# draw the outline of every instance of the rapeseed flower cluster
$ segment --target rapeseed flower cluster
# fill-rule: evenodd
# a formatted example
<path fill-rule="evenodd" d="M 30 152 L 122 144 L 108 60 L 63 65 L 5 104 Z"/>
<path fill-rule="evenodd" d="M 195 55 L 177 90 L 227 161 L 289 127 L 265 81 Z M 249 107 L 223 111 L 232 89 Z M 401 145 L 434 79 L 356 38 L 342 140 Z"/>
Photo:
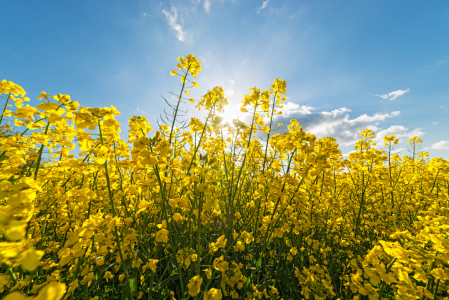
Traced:
<path fill-rule="evenodd" d="M 120 124 L 115 118 L 119 113 L 114 107 L 96 108 L 84 107 L 66 95 L 50 95 L 44 92 L 38 97 L 42 102 L 34 108 L 23 103 L 29 100 L 21 86 L 5 80 L 0 83 L 0 94 L 5 103 L 0 122 L 5 134 L 0 139 L 0 296 L 6 300 L 39 299 L 55 300 L 146 299 L 201 299 L 210 300 L 233 299 L 449 299 L 449 163 L 441 158 L 429 159 L 427 152 L 417 152 L 423 141 L 417 137 L 409 139 L 411 156 L 392 154 L 399 140 L 394 136 L 384 137 L 383 149 L 375 147 L 375 133 L 365 129 L 347 160 L 342 156 L 335 139 L 328 137 L 320 139 L 302 129 L 298 121 L 292 119 L 285 134 L 275 133 L 281 124 L 273 124 L 286 100 L 286 81 L 277 78 L 267 91 L 253 87 L 244 98 L 240 110 L 252 116 L 250 125 L 235 119 L 234 124 L 225 123 L 220 115 L 227 102 L 223 88 L 215 87 L 198 100 L 187 98 L 201 69 L 201 63 L 192 55 L 178 58 L 177 71 L 171 71 L 171 75 L 181 77 L 182 86 L 175 104 L 168 103 L 172 111 L 156 131 L 142 115 L 130 118 L 127 140 L 120 138 Z M 184 123 L 187 127 L 177 127 L 181 110 L 189 102 L 207 111 L 205 120 L 194 118 Z M 264 134 L 266 139 L 255 139 L 256 134 Z"/>

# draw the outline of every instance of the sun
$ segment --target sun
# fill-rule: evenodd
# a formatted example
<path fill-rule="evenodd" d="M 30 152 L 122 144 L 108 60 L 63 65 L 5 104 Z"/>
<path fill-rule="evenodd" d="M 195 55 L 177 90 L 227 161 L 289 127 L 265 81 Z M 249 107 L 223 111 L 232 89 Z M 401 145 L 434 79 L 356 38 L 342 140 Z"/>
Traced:
<path fill-rule="evenodd" d="M 218 115 L 222 118 L 223 118 L 223 124 L 227 122 L 231 126 L 233 126 L 233 120 L 238 118 L 240 114 L 240 112 L 237 107 L 236 107 L 229 105 L 225 107 L 223 112 Z"/>

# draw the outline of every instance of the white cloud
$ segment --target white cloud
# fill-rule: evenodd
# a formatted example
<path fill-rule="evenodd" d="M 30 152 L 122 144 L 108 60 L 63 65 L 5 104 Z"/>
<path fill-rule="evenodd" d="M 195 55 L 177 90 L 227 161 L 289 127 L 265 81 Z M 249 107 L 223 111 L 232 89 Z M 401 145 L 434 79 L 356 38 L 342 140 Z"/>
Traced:
<path fill-rule="evenodd" d="M 433 125 L 437 125 L 439 123 L 437 122 L 433 122 Z"/>
<path fill-rule="evenodd" d="M 319 138 L 330 136 L 337 138 L 338 143 L 345 145 L 350 145 L 356 142 L 360 138 L 359 133 L 367 128 L 376 132 L 380 130 L 375 124 L 390 118 L 396 117 L 400 115 L 399 111 L 384 114 L 378 113 L 371 116 L 364 114 L 354 119 L 350 119 L 349 114 L 351 110 L 345 107 L 334 110 L 330 112 L 325 111 L 321 112 L 313 112 L 314 108 L 310 106 L 304 106 L 289 102 L 287 102 L 283 110 L 283 115 L 279 115 L 275 117 L 275 123 L 283 123 L 284 125 L 280 132 L 287 132 L 286 124 L 287 126 L 291 119 L 297 119 L 306 131 L 313 133 Z"/>
<path fill-rule="evenodd" d="M 257 13 L 258 14 L 264 9 L 265 9 L 268 4 L 270 0 L 265 0 L 260 8 L 258 8 Z"/>
<path fill-rule="evenodd" d="M 408 149 L 405 148 L 400 148 L 392 150 L 392 152 L 390 153 L 394 154 L 398 154 Z"/>
<path fill-rule="evenodd" d="M 449 149 L 449 141 L 442 140 L 438 142 L 433 144 L 431 147 L 433 149 L 439 149 L 437 150 L 445 149 Z"/>
<path fill-rule="evenodd" d="M 392 101 L 405 94 L 409 92 L 409 88 L 406 90 L 400 90 L 394 91 L 390 93 L 381 95 L 375 95 L 382 98 L 386 100 Z"/>
<path fill-rule="evenodd" d="M 382 130 L 376 133 L 376 136 L 375 141 L 377 142 L 381 142 L 383 141 L 383 137 L 393 135 L 400 139 L 401 138 L 411 138 L 415 136 L 421 137 L 427 133 L 423 132 L 421 128 L 416 128 L 413 130 L 409 132 L 409 128 L 401 125 L 394 125 L 387 128 L 389 129 Z"/>
<path fill-rule="evenodd" d="M 295 114 L 311 114 L 311 110 L 312 110 L 315 108 L 311 106 L 299 105 L 295 103 L 291 102 L 287 102 L 284 106 L 282 110 L 284 115 Z"/>
<path fill-rule="evenodd" d="M 203 4 L 204 8 L 207 14 L 208 13 L 210 12 L 211 1 L 209 0 L 205 0 Z"/>
<path fill-rule="evenodd" d="M 171 7 L 171 12 L 169 12 L 165 10 L 162 11 L 166 17 L 171 28 L 175 30 L 176 31 L 178 40 L 182 41 L 186 40 L 185 39 L 186 32 L 182 30 L 182 26 L 177 22 L 177 18 L 178 16 L 177 11 L 175 7 Z"/>
<path fill-rule="evenodd" d="M 295 16 L 296 15 L 291 15 L 290 19 L 293 19 Z"/>

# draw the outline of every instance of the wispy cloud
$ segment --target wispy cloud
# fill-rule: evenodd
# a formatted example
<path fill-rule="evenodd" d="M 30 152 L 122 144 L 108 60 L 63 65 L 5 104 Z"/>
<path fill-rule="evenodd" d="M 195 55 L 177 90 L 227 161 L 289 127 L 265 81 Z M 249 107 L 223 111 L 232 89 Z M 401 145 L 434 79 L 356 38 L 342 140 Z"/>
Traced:
<path fill-rule="evenodd" d="M 387 94 L 377 95 L 376 96 L 380 97 L 386 100 L 392 101 L 405 94 L 409 92 L 409 88 L 406 90 L 400 90 L 394 91 L 390 93 Z"/>
<path fill-rule="evenodd" d="M 286 103 L 282 109 L 283 114 L 291 115 L 296 114 L 304 115 L 307 114 L 312 114 L 312 110 L 316 109 L 315 108 L 311 106 L 304 105 L 300 105 L 296 103 L 290 102 L 286 102 Z"/>
<path fill-rule="evenodd" d="M 177 22 L 178 15 L 177 11 L 175 7 L 171 7 L 171 12 L 169 12 L 165 10 L 162 11 L 166 17 L 168 21 L 170 27 L 176 31 L 178 40 L 183 41 L 185 41 L 185 37 L 186 33 L 187 32 L 183 31 L 182 26 Z"/>
<path fill-rule="evenodd" d="M 330 136 L 337 138 L 338 143 L 345 145 L 349 145 L 354 143 L 360 138 L 359 133 L 367 128 L 376 132 L 381 130 L 376 125 L 377 122 L 381 122 L 387 119 L 396 117 L 400 115 L 399 111 L 388 113 L 378 113 L 371 116 L 365 114 L 361 115 L 354 119 L 350 119 L 349 113 L 352 111 L 345 107 L 340 108 L 329 112 L 325 111 L 321 112 L 313 112 L 315 108 L 308 106 L 304 106 L 293 103 L 286 103 L 283 110 L 283 114 L 276 116 L 275 123 L 283 123 L 284 125 L 279 131 L 287 131 L 286 125 L 288 125 L 291 119 L 297 119 L 306 131 L 313 133 L 319 138 Z"/>
<path fill-rule="evenodd" d="M 208 13 L 210 12 L 211 0 L 204 0 L 203 6 L 207 14 Z"/>
<path fill-rule="evenodd" d="M 398 154 L 408 149 L 406 148 L 400 148 L 396 149 L 392 150 L 391 154 L 392 153 L 393 154 Z"/>
<path fill-rule="evenodd" d="M 376 136 L 375 141 L 377 142 L 381 142 L 383 141 L 383 137 L 393 135 L 400 139 L 401 138 L 410 138 L 416 136 L 421 137 L 426 134 L 426 133 L 422 131 L 422 128 L 415 128 L 414 130 L 410 131 L 409 132 L 409 128 L 401 125 L 393 125 L 386 129 L 378 132 L 376 132 Z"/>
<path fill-rule="evenodd" d="M 433 144 L 431 147 L 433 149 L 441 150 L 442 149 L 449 149 L 449 141 L 442 140 L 438 142 Z"/>
<path fill-rule="evenodd" d="M 257 13 L 258 14 L 264 9 L 266 8 L 270 0 L 265 0 L 260 8 L 258 8 Z"/>

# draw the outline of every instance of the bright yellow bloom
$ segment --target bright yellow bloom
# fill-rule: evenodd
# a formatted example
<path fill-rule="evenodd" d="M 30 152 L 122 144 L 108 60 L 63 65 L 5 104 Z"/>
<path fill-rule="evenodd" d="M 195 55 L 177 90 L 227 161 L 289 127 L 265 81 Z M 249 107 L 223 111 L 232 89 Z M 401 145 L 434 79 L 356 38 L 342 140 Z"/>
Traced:
<path fill-rule="evenodd" d="M 176 213 L 172 216 L 175 221 L 180 222 L 183 220 L 182 216 L 178 213 Z"/>
<path fill-rule="evenodd" d="M 109 271 L 106 271 L 104 277 L 103 275 L 104 280 L 105 278 L 108 283 L 109 279 L 112 279 L 113 278 L 113 274 Z"/>
<path fill-rule="evenodd" d="M 204 296 L 203 300 L 221 300 L 222 298 L 222 294 L 220 290 L 215 288 L 213 288 L 211 289 L 205 293 L 204 292 Z"/>
<path fill-rule="evenodd" d="M 82 285 L 83 285 L 91 281 L 94 277 L 95 276 L 93 272 L 89 272 L 85 278 L 83 278 L 83 280 L 79 283 Z"/>
<path fill-rule="evenodd" d="M 104 264 L 105 260 L 104 256 L 103 256 L 99 258 L 98 257 L 96 261 L 97 265 L 102 266 Z"/>
<path fill-rule="evenodd" d="M 168 237 L 169 231 L 165 229 L 162 229 L 157 232 L 156 233 L 156 242 L 161 243 L 166 243 L 168 241 Z"/>
<path fill-rule="evenodd" d="M 144 297 L 148 284 L 168 283 L 175 288 L 181 280 L 188 284 L 188 294 L 201 296 L 202 273 L 207 284 L 203 299 L 281 299 L 277 288 L 280 264 L 284 273 L 295 274 L 295 282 L 281 292 L 284 299 L 334 299 L 339 298 L 396 299 L 444 298 L 449 277 L 448 198 L 449 162 L 442 158 L 433 158 L 418 149 L 422 141 L 417 136 L 408 140 L 409 152 L 395 153 L 394 146 L 405 142 L 392 135 L 380 140 L 388 147 L 375 147 L 375 132 L 368 129 L 363 131 L 352 152 L 343 156 L 336 139 L 331 137 L 319 138 L 303 129 L 296 119 L 280 132 L 275 124 L 286 100 L 286 81 L 277 78 L 268 89 L 251 88 L 241 103 L 247 123 L 223 114 L 227 99 L 221 87 L 215 87 L 202 96 L 196 105 L 209 111 L 205 115 L 189 117 L 188 124 L 178 122 L 185 111 L 184 102 L 179 100 L 179 112 L 167 111 L 165 123 L 158 123 L 155 132 L 144 116 L 131 117 L 126 139 L 120 133 L 119 113 L 114 106 L 101 108 L 81 106 L 67 95 L 59 94 L 53 97 L 42 91 L 37 107 L 23 104 L 29 100 L 20 86 L 6 80 L 0 81 L 0 94 L 5 102 L 0 134 L 0 258 L 4 272 L 0 276 L 0 294 L 7 299 L 52 299 L 76 297 L 85 292 L 91 300 L 119 298 L 123 286 L 130 286 L 136 298 Z M 192 54 L 178 59 L 174 74 L 198 88 L 198 82 L 192 80 L 201 70 L 201 64 Z M 164 295 L 174 299 L 176 293 L 165 288 Z M 123 266 L 129 270 L 129 282 L 120 270 Z M 14 125 L 27 127 L 16 133 Z M 193 277 L 198 267 L 204 272 Z M 258 130 L 268 133 L 265 140 Z M 104 278 L 106 288 L 100 288 Z"/>
<path fill-rule="evenodd" d="M 209 269 L 205 269 L 204 272 L 205 272 L 208 279 L 210 279 L 212 275 L 213 271 L 212 269 L 208 268 Z"/>
<path fill-rule="evenodd" d="M 155 259 L 150 259 L 147 264 L 143 267 L 143 272 L 145 272 L 148 268 L 151 269 L 152 272 L 156 272 L 157 264 L 160 261 Z"/>
<path fill-rule="evenodd" d="M 14 292 L 13 292 L 9 294 L 4 298 L 2 299 L 7 300 L 27 300 L 27 296 L 26 298 L 21 292 L 16 291 Z"/>
<path fill-rule="evenodd" d="M 64 294 L 66 290 L 66 285 L 61 283 L 53 282 L 47 285 L 39 292 L 38 296 L 33 299 L 36 300 L 47 300 L 52 299 L 57 300 L 61 299 Z"/>
<path fill-rule="evenodd" d="M 49 97 L 52 97 L 44 91 L 40 92 L 42 93 L 36 98 L 39 100 L 41 100 L 43 98 L 47 100 Z"/>
<path fill-rule="evenodd" d="M 290 249 L 290 253 L 295 256 L 296 254 L 297 256 L 298 251 L 297 247 L 293 247 Z"/>
<path fill-rule="evenodd" d="M 229 269 L 229 263 L 224 260 L 224 256 L 223 255 L 218 258 L 214 259 L 213 264 L 213 268 L 223 273 Z"/>
<path fill-rule="evenodd" d="M 191 278 L 191 279 L 187 286 L 188 288 L 188 293 L 193 297 L 195 297 L 200 291 L 201 286 L 203 279 L 198 275 Z"/>

